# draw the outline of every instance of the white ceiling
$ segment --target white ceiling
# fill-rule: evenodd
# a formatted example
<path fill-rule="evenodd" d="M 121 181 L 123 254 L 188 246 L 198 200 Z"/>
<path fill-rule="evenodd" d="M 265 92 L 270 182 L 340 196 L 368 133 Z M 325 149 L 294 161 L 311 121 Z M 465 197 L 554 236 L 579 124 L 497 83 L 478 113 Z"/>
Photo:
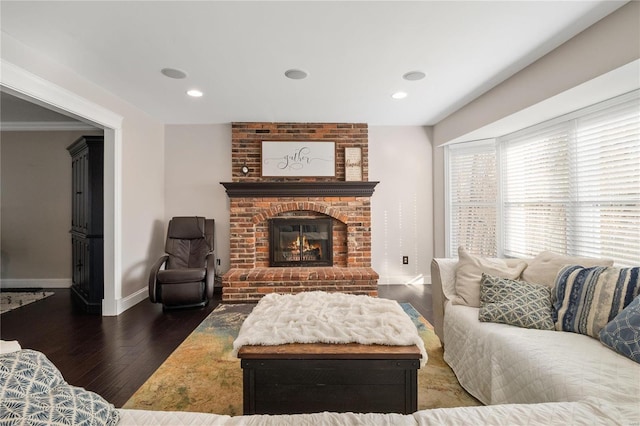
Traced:
<path fill-rule="evenodd" d="M 1 1 L 1 33 L 39 51 L 167 124 L 223 123 L 245 121 L 336 122 L 364 122 L 374 125 L 432 125 L 626 3 L 615 1 L 351 1 L 228 2 L 210 1 L 44 1 Z M 180 68 L 189 75 L 183 80 L 168 79 L 159 72 L 164 67 Z M 305 80 L 287 80 L 283 71 L 297 67 L 310 73 Z M 417 69 L 428 74 L 422 81 L 403 81 L 402 74 Z M 189 88 L 198 88 L 206 94 L 197 100 L 184 95 Z M 409 94 L 404 100 L 393 100 L 390 95 L 399 89 Z"/>

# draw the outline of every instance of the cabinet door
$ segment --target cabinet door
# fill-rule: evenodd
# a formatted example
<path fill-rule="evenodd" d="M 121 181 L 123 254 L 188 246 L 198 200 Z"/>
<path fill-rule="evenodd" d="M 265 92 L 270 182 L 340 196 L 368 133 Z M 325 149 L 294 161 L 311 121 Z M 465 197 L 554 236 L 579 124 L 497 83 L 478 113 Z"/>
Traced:
<path fill-rule="evenodd" d="M 78 157 L 73 157 L 72 160 L 72 227 L 72 231 L 78 231 L 79 227 L 80 216 L 80 212 L 78 204 L 78 200 L 80 195 L 80 167 L 81 169 L 80 160 Z"/>
<path fill-rule="evenodd" d="M 88 163 L 88 150 L 85 149 L 75 155 L 72 160 L 72 195 L 74 198 L 72 201 L 72 230 L 82 233 L 86 233 L 88 224 L 88 198 L 89 184 L 88 180 L 89 176 Z"/>
<path fill-rule="evenodd" d="M 73 284 L 77 291 L 85 297 L 88 297 L 90 292 L 89 267 L 89 245 L 87 239 L 74 235 L 72 236 L 73 258 L 73 271 L 72 278 Z"/>

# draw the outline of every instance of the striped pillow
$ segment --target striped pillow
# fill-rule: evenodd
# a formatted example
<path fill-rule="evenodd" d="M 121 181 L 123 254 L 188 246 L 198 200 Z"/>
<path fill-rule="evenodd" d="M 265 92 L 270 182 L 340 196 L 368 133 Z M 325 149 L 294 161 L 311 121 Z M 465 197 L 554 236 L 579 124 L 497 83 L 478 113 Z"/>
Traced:
<path fill-rule="evenodd" d="M 604 267 L 600 266 L 587 268 L 575 265 L 570 265 L 561 269 L 556 278 L 554 293 L 554 299 L 553 312 L 556 330 L 574 332 L 598 338 L 600 330 L 628 305 L 637 296 L 640 289 L 640 267 L 626 268 Z"/>

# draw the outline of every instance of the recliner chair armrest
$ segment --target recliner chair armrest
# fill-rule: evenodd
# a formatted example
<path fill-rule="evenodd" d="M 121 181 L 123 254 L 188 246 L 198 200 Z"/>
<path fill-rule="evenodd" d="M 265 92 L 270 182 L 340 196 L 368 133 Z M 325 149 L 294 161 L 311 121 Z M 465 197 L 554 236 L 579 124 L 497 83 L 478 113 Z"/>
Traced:
<path fill-rule="evenodd" d="M 164 254 L 157 262 L 155 262 L 151 269 L 149 279 L 149 298 L 152 303 L 158 303 L 157 296 L 157 278 L 158 272 L 165 262 L 168 260 L 169 256 Z"/>
<path fill-rule="evenodd" d="M 207 271 L 205 281 L 206 294 L 208 300 L 213 298 L 215 281 L 216 265 L 215 266 L 216 260 L 214 253 L 210 252 L 207 256 L 206 261 L 206 267 Z"/>

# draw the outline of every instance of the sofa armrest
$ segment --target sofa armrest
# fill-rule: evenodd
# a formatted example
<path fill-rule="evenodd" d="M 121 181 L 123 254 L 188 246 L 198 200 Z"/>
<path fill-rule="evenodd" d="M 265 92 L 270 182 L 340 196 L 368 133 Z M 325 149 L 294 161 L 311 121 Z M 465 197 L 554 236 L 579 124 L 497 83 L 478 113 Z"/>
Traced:
<path fill-rule="evenodd" d="M 433 259 L 431 263 L 431 286 L 432 306 L 434 326 L 434 331 L 442 343 L 443 341 L 444 300 L 444 296 L 443 292 L 438 259 Z"/>
<path fill-rule="evenodd" d="M 431 281 L 433 320 L 434 331 L 443 343 L 443 331 L 444 309 L 446 302 L 454 295 L 455 277 L 455 270 L 458 260 L 455 258 L 433 258 L 431 265 Z"/>

